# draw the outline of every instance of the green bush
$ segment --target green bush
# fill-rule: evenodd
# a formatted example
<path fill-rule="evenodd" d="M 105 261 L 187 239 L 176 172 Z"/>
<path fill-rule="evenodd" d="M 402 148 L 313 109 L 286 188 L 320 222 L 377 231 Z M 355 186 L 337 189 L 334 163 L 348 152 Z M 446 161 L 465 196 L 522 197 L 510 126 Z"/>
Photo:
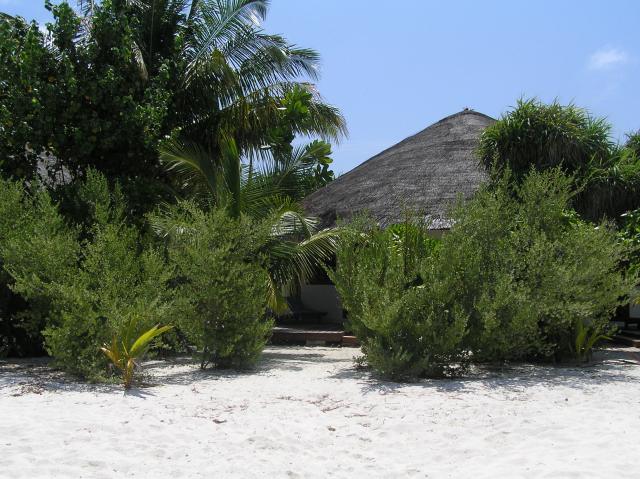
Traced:
<path fill-rule="evenodd" d="M 640 207 L 640 158 L 637 147 L 639 143 L 637 135 L 630 135 L 625 146 L 616 144 L 611 137 L 611 126 L 606 119 L 593 117 L 589 112 L 573 104 L 562 105 L 555 101 L 548 105 L 534 99 L 518 101 L 516 106 L 483 131 L 478 150 L 479 160 L 488 169 L 494 169 L 498 172 L 510 171 L 514 181 L 519 182 L 534 168 L 540 171 L 558 167 L 573 177 L 576 193 L 572 200 L 572 205 L 584 219 L 599 221 L 603 219 L 616 220 L 625 212 Z"/>
<path fill-rule="evenodd" d="M 58 364 L 71 371 L 91 377 L 105 366 L 105 360 L 98 348 L 111 342 L 111 338 L 134 325 L 138 335 L 160 322 L 164 322 L 170 306 L 170 294 L 167 285 L 171 275 L 160 253 L 152 248 L 141 248 L 138 234 L 134 228 L 118 224 L 110 224 L 97 228 L 91 241 L 85 244 L 79 266 L 67 281 L 49 285 L 49 291 L 55 296 L 54 303 L 59 317 L 44 330 L 47 348 Z"/>
<path fill-rule="evenodd" d="M 519 186 L 513 186 L 508 175 L 495 185 L 483 187 L 471 201 L 458 204 L 453 212 L 454 226 L 437 247 L 415 239 L 427 237 L 423 228 L 408 225 L 403 228 L 413 234 L 398 235 L 393 228 L 386 231 L 358 222 L 346 227 L 338 249 L 336 270 L 330 273 L 347 311 L 351 327 L 362 343 L 365 360 L 378 372 L 395 380 L 462 372 L 469 360 L 482 361 L 587 359 L 595 341 L 609 331 L 609 321 L 616 308 L 625 302 L 636 281 L 636 275 L 619 271 L 628 251 L 606 223 L 595 225 L 580 220 L 568 206 L 571 199 L 571 180 L 557 168 L 544 172 L 531 171 Z"/>
<path fill-rule="evenodd" d="M 571 180 L 556 169 L 543 172 L 531 171 L 520 186 L 511 186 L 508 177 L 492 187 L 483 188 L 472 201 L 459 205 L 454 213 L 455 225 L 443 240 L 439 274 L 458 277 L 459 289 L 457 301 L 469 315 L 469 329 L 465 343 L 477 360 L 562 359 L 572 355 L 578 321 L 599 332 L 604 332 L 613 313 L 631 291 L 633 277 L 620 273 L 620 264 L 625 259 L 626 251 L 607 224 L 594 225 L 580 220 L 568 207 L 571 199 Z"/>
<path fill-rule="evenodd" d="M 79 247 L 73 230 L 67 226 L 48 194 L 36 187 L 32 193 L 23 183 L 0 180 L 0 288 L 2 292 L 0 299 L 0 355 L 15 355 L 20 356 L 40 354 L 44 351 L 42 332 L 51 314 L 51 297 L 46 291 L 46 285 L 69 276 L 76 263 Z M 13 274 L 24 276 L 31 284 L 28 302 L 16 284 Z"/>
<path fill-rule="evenodd" d="M 250 366 L 258 360 L 274 324 L 266 317 L 268 276 L 260 260 L 259 250 L 266 242 L 268 230 L 261 225 L 252 223 L 245 219 L 231 219 L 224 210 L 204 211 L 189 203 L 183 203 L 164 215 L 155 217 L 154 222 L 167 236 L 170 263 L 176 267 L 176 316 L 178 326 L 200 353 L 203 368 L 210 364 L 221 368 Z"/>
<path fill-rule="evenodd" d="M 54 357 L 56 364 L 65 370 L 91 378 L 100 376 L 106 365 L 106 359 L 99 349 L 113 337 L 135 325 L 136 332 L 140 333 L 163 321 L 171 303 L 170 292 L 167 285 L 171 275 L 160 252 L 153 248 L 145 246 L 137 230 L 125 224 L 122 217 L 123 207 L 119 202 L 121 198 L 117 191 L 110 192 L 104 176 L 91 171 L 80 189 L 79 199 L 85 203 L 88 228 L 67 227 L 46 192 L 40 191 L 33 198 L 21 193 L 22 184 L 7 186 L 14 196 L 24 196 L 21 202 L 3 202 L 3 206 L 14 204 L 23 225 L 1 247 L 5 269 L 13 278 L 12 289 L 28 301 L 32 309 L 41 313 L 36 327 L 44 333 L 46 350 Z"/>
<path fill-rule="evenodd" d="M 348 311 L 349 325 L 361 342 L 366 361 L 383 376 L 401 380 L 424 376 L 439 376 L 461 371 L 466 361 L 462 345 L 467 319 L 465 313 L 452 302 L 453 298 L 449 285 L 436 276 L 434 266 L 438 258 L 439 242 L 427 236 L 425 226 L 408 221 L 385 230 L 374 227 L 361 220 L 345 228 L 338 250 L 336 270 L 329 273 L 341 297 L 344 308 Z"/>

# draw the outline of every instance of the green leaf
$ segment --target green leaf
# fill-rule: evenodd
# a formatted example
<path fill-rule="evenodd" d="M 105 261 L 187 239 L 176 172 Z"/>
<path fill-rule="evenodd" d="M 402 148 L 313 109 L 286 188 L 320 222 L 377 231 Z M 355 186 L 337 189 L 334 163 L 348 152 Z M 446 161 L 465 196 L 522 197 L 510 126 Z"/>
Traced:
<path fill-rule="evenodd" d="M 131 358 L 135 358 L 139 356 L 145 349 L 153 339 L 167 331 L 173 328 L 173 326 L 166 326 L 160 327 L 157 325 L 152 328 L 146 332 L 141 335 L 134 343 L 129 351 L 129 355 Z"/>

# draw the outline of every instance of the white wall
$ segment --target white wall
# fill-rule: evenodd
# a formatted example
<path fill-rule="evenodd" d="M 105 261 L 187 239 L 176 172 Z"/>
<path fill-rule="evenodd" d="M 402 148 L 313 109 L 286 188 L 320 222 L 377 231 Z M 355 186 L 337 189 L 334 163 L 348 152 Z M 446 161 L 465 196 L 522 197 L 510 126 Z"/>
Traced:
<path fill-rule="evenodd" d="M 331 285 L 303 285 L 301 288 L 301 299 L 304 305 L 310 308 L 327 313 L 324 319 L 331 322 L 343 322 L 342 308 L 335 286 Z"/>

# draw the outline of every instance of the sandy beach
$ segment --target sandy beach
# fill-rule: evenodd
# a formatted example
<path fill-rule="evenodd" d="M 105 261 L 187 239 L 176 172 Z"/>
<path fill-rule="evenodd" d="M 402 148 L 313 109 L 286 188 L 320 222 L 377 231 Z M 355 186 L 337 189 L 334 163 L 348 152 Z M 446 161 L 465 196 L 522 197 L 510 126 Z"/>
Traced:
<path fill-rule="evenodd" d="M 358 350 L 333 348 L 268 347 L 257 370 L 250 373 L 200 371 L 191 360 L 153 361 L 144 366 L 149 385 L 124 394 L 118 386 L 78 384 L 51 370 L 41 361 L 0 361 L 0 476 L 10 478 L 99 478 L 122 477 L 225 478 L 424 477 L 525 478 L 640 477 L 640 356 L 635 349 L 614 349 L 599 353 L 597 365 L 580 368 L 561 368 L 522 365 L 507 369 L 481 369 L 464 379 L 427 381 L 406 385 L 384 382 L 353 366 L 352 358 Z"/>

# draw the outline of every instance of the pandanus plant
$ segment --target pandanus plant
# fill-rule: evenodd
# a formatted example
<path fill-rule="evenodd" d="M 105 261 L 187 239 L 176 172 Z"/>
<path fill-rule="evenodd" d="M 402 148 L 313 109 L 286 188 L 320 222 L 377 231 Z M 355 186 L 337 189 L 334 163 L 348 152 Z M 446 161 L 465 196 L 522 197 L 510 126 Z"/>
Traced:
<path fill-rule="evenodd" d="M 138 366 L 141 359 L 147 351 L 154 339 L 174 327 L 169 325 L 161 327 L 157 325 L 135 338 L 131 333 L 132 328 L 128 328 L 122 336 L 114 335 L 111 345 L 105 345 L 100 349 L 122 373 L 123 384 L 125 389 L 130 389 L 133 381 L 134 370 Z"/>

